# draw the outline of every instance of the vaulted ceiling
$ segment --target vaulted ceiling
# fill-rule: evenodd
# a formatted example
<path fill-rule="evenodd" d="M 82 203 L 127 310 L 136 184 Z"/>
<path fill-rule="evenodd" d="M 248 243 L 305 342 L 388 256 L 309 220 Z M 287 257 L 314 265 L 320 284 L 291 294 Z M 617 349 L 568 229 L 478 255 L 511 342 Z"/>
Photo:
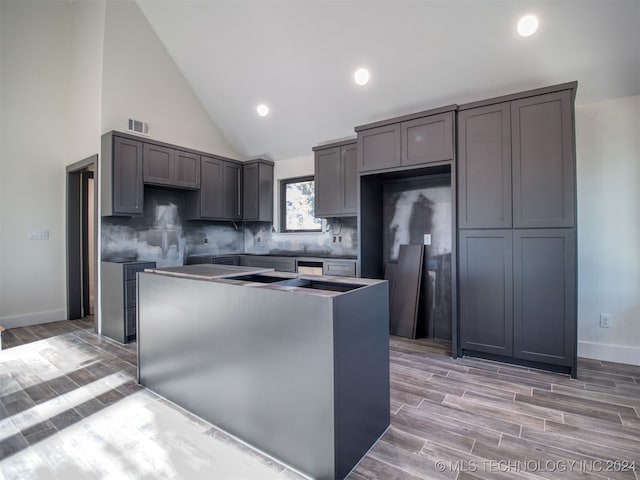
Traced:
<path fill-rule="evenodd" d="M 462 103 L 573 80 L 578 80 L 577 104 L 640 94 L 640 0 L 561 0 L 537 2 L 468 0 L 422 1 L 303 1 L 135 0 L 217 126 L 236 150 L 248 158 L 263 155 L 276 160 L 309 154 L 313 145 L 355 136 L 353 126 L 455 103 Z M 516 32 L 517 19 L 530 12 L 539 16 L 540 28 L 532 37 L 519 37 Z M 363 65 L 371 71 L 370 84 L 359 88 L 353 81 L 353 71 Z M 257 116 L 255 107 L 262 102 L 270 107 L 269 116 Z"/>

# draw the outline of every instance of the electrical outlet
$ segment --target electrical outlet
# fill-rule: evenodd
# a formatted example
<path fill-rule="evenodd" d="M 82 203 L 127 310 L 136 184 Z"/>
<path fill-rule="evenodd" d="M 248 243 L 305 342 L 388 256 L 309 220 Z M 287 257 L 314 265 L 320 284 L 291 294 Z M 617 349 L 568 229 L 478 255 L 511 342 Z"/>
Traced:
<path fill-rule="evenodd" d="M 424 242 L 423 240 L 424 245 L 431 245 L 431 234 L 424 234 Z"/>
<path fill-rule="evenodd" d="M 600 327 L 603 328 L 610 328 L 612 323 L 611 314 L 606 314 L 602 313 L 604 314 L 600 314 Z"/>
<path fill-rule="evenodd" d="M 256 239 L 257 243 L 261 243 L 261 237 L 256 237 Z"/>
<path fill-rule="evenodd" d="M 208 244 L 208 238 L 205 237 L 204 240 L 204 244 Z"/>
<path fill-rule="evenodd" d="M 29 230 L 28 233 L 28 239 L 31 240 L 48 240 L 49 238 L 49 230 Z"/>
<path fill-rule="evenodd" d="M 336 236 L 333 236 L 333 243 L 336 243 Z"/>
<path fill-rule="evenodd" d="M 342 236 L 339 236 L 338 238 L 338 242 L 340 242 L 341 244 L 342 240 Z"/>

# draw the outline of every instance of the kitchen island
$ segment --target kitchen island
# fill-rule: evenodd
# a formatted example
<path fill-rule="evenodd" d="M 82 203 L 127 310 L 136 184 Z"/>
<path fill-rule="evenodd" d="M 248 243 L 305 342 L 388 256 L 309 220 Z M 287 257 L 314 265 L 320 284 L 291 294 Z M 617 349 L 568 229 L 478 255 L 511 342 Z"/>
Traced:
<path fill-rule="evenodd" d="M 186 272 L 180 268 L 148 270 L 138 275 L 138 382 L 253 446 L 316 479 L 343 479 L 389 426 L 388 288 L 386 281 L 368 279 L 312 276 L 219 265 L 193 265 L 198 271 Z"/>

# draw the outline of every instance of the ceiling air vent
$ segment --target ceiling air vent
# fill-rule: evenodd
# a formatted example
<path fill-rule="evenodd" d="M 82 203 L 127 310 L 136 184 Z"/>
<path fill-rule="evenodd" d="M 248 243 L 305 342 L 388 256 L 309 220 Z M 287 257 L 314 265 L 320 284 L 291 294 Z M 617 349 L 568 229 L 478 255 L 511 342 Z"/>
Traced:
<path fill-rule="evenodd" d="M 149 136 L 149 123 L 129 118 L 128 121 L 128 130 L 135 133 Z"/>

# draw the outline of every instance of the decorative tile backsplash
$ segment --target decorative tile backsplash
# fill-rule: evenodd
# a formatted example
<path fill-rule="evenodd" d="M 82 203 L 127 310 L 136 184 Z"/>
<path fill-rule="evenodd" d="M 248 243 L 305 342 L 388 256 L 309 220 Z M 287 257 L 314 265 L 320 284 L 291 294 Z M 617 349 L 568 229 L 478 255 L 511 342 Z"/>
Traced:
<path fill-rule="evenodd" d="M 292 255 L 324 257 L 328 256 L 357 257 L 357 230 L 355 217 L 327 219 L 323 233 L 283 233 L 273 232 L 271 223 L 247 223 L 245 230 L 245 253 L 252 254 Z"/>
<path fill-rule="evenodd" d="M 189 255 L 198 254 L 288 254 L 304 256 L 357 256 L 357 234 L 355 218 L 329 219 L 325 233 L 285 234 L 272 232 L 272 223 L 186 221 L 186 197 L 184 191 L 145 186 L 145 196 L 144 217 L 102 217 L 101 250 L 102 260 L 111 261 L 139 260 L 144 261 L 155 261 L 159 267 L 183 265 Z M 335 234 L 336 242 L 332 242 Z"/>

